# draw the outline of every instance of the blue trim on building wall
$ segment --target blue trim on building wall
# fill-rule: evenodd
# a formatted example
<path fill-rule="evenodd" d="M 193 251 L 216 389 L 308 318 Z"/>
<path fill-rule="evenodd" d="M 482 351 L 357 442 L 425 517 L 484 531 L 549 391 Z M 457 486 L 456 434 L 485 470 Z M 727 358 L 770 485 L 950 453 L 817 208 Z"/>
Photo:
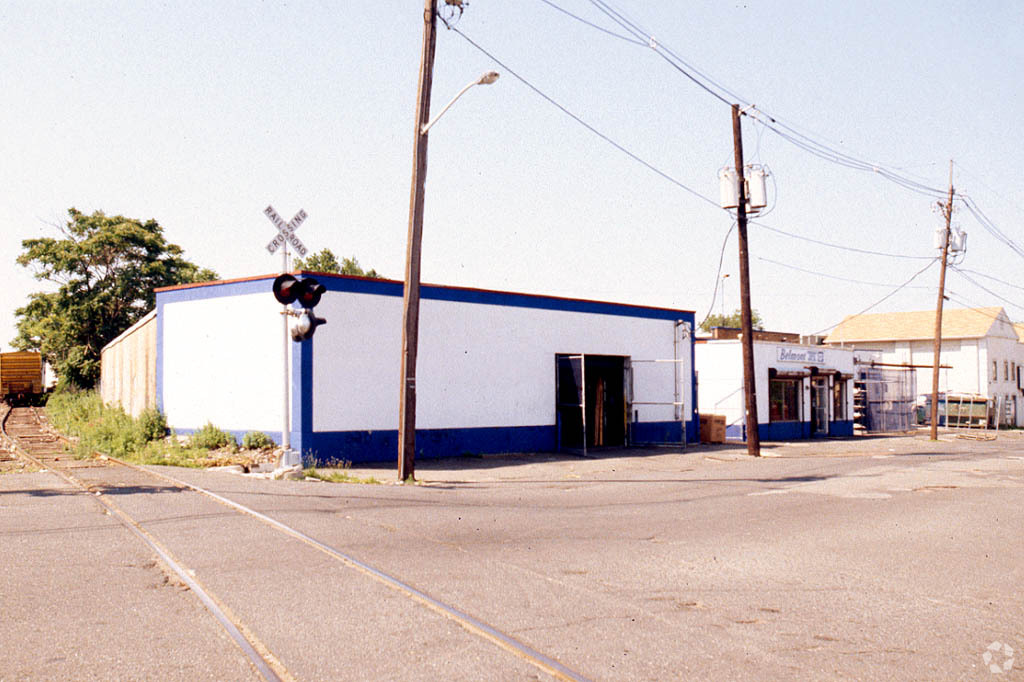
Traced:
<path fill-rule="evenodd" d="M 539 295 L 423 284 L 421 288 L 421 299 L 446 301 L 596 314 L 604 314 L 649 319 L 689 321 L 692 331 L 694 323 L 694 312 L 621 303 L 604 302 Z M 166 289 L 156 292 L 157 300 L 167 302 L 193 301 L 219 297 L 261 293 L 270 294 L 270 286 L 276 275 L 268 275 L 251 279 L 220 282 Z M 309 273 L 331 291 L 402 297 L 403 283 L 395 280 L 372 279 L 331 274 Z"/>
<path fill-rule="evenodd" d="M 834 421 L 830 423 L 829 436 L 842 437 L 854 436 L 854 422 L 851 420 L 844 420 L 842 421 Z"/>
<path fill-rule="evenodd" d="M 679 421 L 667 421 L 665 422 L 631 422 L 630 427 L 630 434 L 631 442 L 638 445 L 647 444 L 682 444 L 683 438 L 683 429 Z M 693 444 L 698 440 L 697 422 L 689 420 L 686 424 L 686 443 Z"/>
<path fill-rule="evenodd" d="M 762 440 L 771 441 L 778 441 L 808 439 L 812 438 L 810 421 L 803 422 L 772 422 L 759 424 L 759 435 Z M 848 420 L 830 422 L 828 437 L 848 437 L 854 435 L 853 422 Z M 728 426 L 726 430 L 726 439 L 733 439 L 744 440 L 745 436 L 742 425 L 737 424 Z M 824 437 L 823 434 L 817 437 Z"/>
<path fill-rule="evenodd" d="M 432 458 L 487 454 L 555 451 L 557 447 L 557 427 L 553 425 L 528 426 L 427 429 L 416 429 L 417 458 Z M 322 464 L 332 461 L 345 461 L 356 463 L 394 461 L 397 457 L 397 430 L 311 432 L 302 451 L 303 457 L 309 457 Z M 678 422 L 643 422 L 632 425 L 635 435 L 637 426 L 642 426 L 641 433 L 644 438 L 635 438 L 636 442 L 661 443 L 680 443 L 682 431 Z M 696 433 L 696 423 L 687 422 L 688 439 L 693 443 Z"/>
<path fill-rule="evenodd" d="M 159 305 L 161 300 L 170 303 L 201 300 L 229 296 L 233 296 L 262 293 L 272 296 L 271 285 L 276 275 L 266 275 L 268 276 L 238 281 L 215 282 L 176 288 L 165 289 L 156 292 L 156 297 Z"/>
<path fill-rule="evenodd" d="M 165 414 L 163 395 L 164 371 L 164 365 L 163 361 L 164 355 L 163 351 L 164 339 L 164 324 L 163 303 L 158 296 L 156 302 L 156 308 L 157 312 L 156 319 L 157 326 L 156 343 L 156 355 L 155 362 L 156 366 L 155 389 L 155 394 L 156 408 L 161 414 Z"/>
<path fill-rule="evenodd" d="M 761 439 L 772 441 L 802 439 L 810 438 L 810 422 L 770 422 L 759 424 L 759 432 Z"/>
<path fill-rule="evenodd" d="M 416 438 L 417 458 L 432 458 L 479 454 L 490 454 L 510 452 L 550 452 L 556 448 L 556 429 L 554 425 L 538 426 L 430 429 L 417 429 Z M 392 461 L 397 460 L 397 429 L 392 430 L 312 432 L 309 445 L 304 448 L 303 454 L 322 464 L 334 460 L 358 463 Z"/>

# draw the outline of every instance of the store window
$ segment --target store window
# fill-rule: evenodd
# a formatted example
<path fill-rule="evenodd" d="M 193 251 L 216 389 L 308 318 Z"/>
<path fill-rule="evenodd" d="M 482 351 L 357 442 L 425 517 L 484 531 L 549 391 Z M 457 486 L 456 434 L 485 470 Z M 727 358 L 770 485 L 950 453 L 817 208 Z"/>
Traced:
<path fill-rule="evenodd" d="M 836 378 L 833 385 L 833 420 L 841 421 L 846 419 L 846 415 L 845 404 L 846 406 L 845 396 L 846 382 Z"/>
<path fill-rule="evenodd" d="M 796 379 L 771 379 L 769 383 L 769 390 L 770 412 L 769 417 L 771 422 L 790 421 L 800 421 L 800 415 L 801 381 Z"/>

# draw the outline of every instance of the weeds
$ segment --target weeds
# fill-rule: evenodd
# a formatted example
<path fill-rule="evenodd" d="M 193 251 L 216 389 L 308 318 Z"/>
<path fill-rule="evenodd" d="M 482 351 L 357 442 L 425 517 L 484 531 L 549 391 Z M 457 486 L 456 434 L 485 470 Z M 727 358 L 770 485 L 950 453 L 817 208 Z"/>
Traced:
<path fill-rule="evenodd" d="M 322 467 L 316 467 L 312 455 L 308 454 L 303 457 L 304 474 L 308 477 L 328 482 L 379 485 L 383 483 L 374 477 L 361 478 L 354 476 L 349 473 L 351 462 L 347 460 L 333 458 L 326 461 Z"/>
<path fill-rule="evenodd" d="M 204 467 L 237 462 L 237 445 L 232 435 L 208 423 L 183 445 L 176 436 L 164 437 L 167 431 L 166 418 L 156 409 L 146 410 L 135 420 L 118 407 L 105 406 L 97 392 L 76 392 L 67 391 L 55 393 L 49 400 L 46 409 L 50 423 L 59 431 L 74 439 L 73 451 L 78 458 L 87 458 L 98 452 L 139 464 L 165 465 L 188 467 Z"/>
<path fill-rule="evenodd" d="M 311 466 L 305 469 L 304 473 L 306 477 L 334 483 L 349 483 L 375 485 L 380 485 L 382 482 L 373 477 L 363 478 L 353 476 L 346 470 L 318 469 Z"/>
<path fill-rule="evenodd" d="M 190 444 L 194 447 L 209 450 L 215 450 L 227 448 L 232 451 L 237 450 L 237 442 L 233 435 L 215 426 L 210 422 L 208 422 L 194 433 L 190 438 Z"/>
<path fill-rule="evenodd" d="M 246 449 L 253 450 L 273 449 L 276 445 L 271 438 L 265 433 L 257 431 L 249 431 L 242 437 L 242 447 Z"/>

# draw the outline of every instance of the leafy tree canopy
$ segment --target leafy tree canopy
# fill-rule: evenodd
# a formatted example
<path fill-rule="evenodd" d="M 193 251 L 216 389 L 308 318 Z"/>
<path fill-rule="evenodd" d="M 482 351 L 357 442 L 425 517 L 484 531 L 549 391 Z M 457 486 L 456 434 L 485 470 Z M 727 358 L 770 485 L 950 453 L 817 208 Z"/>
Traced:
<path fill-rule="evenodd" d="M 739 308 L 729 315 L 717 314 L 710 315 L 699 325 L 700 331 L 709 332 L 713 327 L 740 328 L 742 323 L 742 313 Z M 756 310 L 751 311 L 753 329 L 758 330 L 764 330 L 764 325 L 763 320 Z"/>
<path fill-rule="evenodd" d="M 320 251 L 312 254 L 305 259 L 296 258 L 293 263 L 294 269 L 307 271 L 360 276 L 374 278 L 382 278 L 382 276 L 374 270 L 364 271 L 355 257 L 345 258 L 340 262 L 330 249 L 325 248 Z"/>
<path fill-rule="evenodd" d="M 28 304 L 16 310 L 18 336 L 11 343 L 18 349 L 40 351 L 55 370 L 62 386 L 88 388 L 95 386 L 100 376 L 100 352 L 102 347 L 144 316 L 155 304 L 154 288 L 217 279 L 217 274 L 183 259 L 180 247 L 165 240 L 161 226 L 154 220 L 144 222 L 119 216 L 108 217 L 101 210 L 87 215 L 71 207 L 67 224 L 58 227 L 61 237 L 24 240 L 17 263 L 31 269 L 37 279 L 55 283 L 58 290 L 30 294 Z"/>

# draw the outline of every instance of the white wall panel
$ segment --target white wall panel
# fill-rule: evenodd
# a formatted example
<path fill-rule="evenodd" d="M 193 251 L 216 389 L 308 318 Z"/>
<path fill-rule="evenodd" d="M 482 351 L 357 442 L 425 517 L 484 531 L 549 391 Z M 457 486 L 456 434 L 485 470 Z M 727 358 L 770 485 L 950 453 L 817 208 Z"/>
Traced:
<path fill-rule="evenodd" d="M 317 307 L 317 314 L 329 322 L 318 328 L 313 340 L 314 353 L 313 426 L 314 431 L 349 430 L 380 430 L 397 428 L 401 353 L 402 303 L 401 297 L 390 296 L 328 292 Z M 422 341 L 419 353 L 423 357 Z"/>
<path fill-rule="evenodd" d="M 421 301 L 419 348 L 417 371 L 417 425 L 421 428 L 439 428 L 542 425 L 555 423 L 555 356 L 558 352 L 629 356 L 640 359 L 672 359 L 674 321 L 425 299 Z M 318 307 L 318 313 L 330 322 L 318 330 L 315 340 L 314 431 L 395 429 L 398 417 L 398 391 L 401 345 L 401 301 L 399 297 L 329 292 Z M 674 399 L 672 371 L 646 378 L 635 399 L 670 402 Z M 641 421 L 671 421 L 675 413 L 671 405 L 639 407 Z M 688 396 L 691 388 L 687 373 L 683 390 Z M 679 352 L 689 358 L 689 340 Z"/>
<path fill-rule="evenodd" d="M 162 306 L 163 324 L 162 354 L 160 360 L 163 364 L 162 385 L 163 407 L 170 424 L 177 428 L 199 428 L 208 421 L 223 429 L 280 431 L 282 423 L 283 351 L 281 307 L 268 292 L 167 303 Z"/>

